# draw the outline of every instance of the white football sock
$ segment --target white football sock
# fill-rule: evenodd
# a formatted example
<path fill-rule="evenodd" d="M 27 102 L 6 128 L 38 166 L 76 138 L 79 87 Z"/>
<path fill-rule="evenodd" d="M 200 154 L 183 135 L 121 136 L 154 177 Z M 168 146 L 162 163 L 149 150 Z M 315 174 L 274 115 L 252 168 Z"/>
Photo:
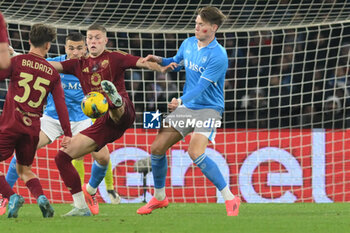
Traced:
<path fill-rule="evenodd" d="M 235 196 L 234 196 L 230 190 L 228 184 L 225 188 L 220 191 L 225 201 L 227 200 L 231 200 L 234 199 Z"/>
<path fill-rule="evenodd" d="M 92 195 L 96 194 L 97 190 L 97 188 L 93 188 L 89 183 L 86 185 L 86 189 L 89 194 Z"/>
<path fill-rule="evenodd" d="M 154 196 L 158 201 L 160 201 L 164 200 L 166 196 L 165 191 L 165 187 L 159 189 L 155 188 L 154 191 L 155 189 Z"/>
<path fill-rule="evenodd" d="M 83 192 L 82 191 L 77 193 L 76 193 L 72 195 L 74 203 L 74 206 L 80 209 L 84 208 L 88 208 L 88 206 L 87 206 Z"/>

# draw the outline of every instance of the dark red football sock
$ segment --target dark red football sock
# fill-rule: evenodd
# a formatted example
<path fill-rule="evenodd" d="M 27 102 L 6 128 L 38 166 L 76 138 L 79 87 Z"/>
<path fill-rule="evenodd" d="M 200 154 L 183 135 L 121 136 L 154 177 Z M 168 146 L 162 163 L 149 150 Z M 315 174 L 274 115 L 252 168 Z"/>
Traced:
<path fill-rule="evenodd" d="M 120 107 L 121 106 L 118 107 L 114 105 L 110 99 L 111 98 L 106 97 L 108 103 L 109 109 L 115 109 Z"/>
<path fill-rule="evenodd" d="M 0 193 L 4 196 L 2 197 L 9 199 L 14 193 L 15 195 L 15 193 L 11 187 L 7 182 L 4 175 L 0 176 Z"/>
<path fill-rule="evenodd" d="M 26 185 L 27 187 L 30 191 L 33 196 L 37 199 L 40 195 L 44 195 L 42 187 L 38 178 L 33 178 L 26 182 Z"/>
<path fill-rule="evenodd" d="M 64 152 L 60 150 L 59 151 L 55 157 L 55 161 L 58 169 L 60 173 L 61 177 L 69 191 L 70 191 L 72 195 L 74 194 L 82 191 L 80 178 L 78 173 L 74 167 L 71 163 L 72 159 L 69 155 Z"/>

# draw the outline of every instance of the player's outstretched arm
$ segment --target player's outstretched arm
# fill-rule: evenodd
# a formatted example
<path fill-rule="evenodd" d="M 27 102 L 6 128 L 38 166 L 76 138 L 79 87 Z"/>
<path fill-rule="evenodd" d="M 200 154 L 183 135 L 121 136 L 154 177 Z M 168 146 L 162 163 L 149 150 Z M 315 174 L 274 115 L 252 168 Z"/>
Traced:
<path fill-rule="evenodd" d="M 136 66 L 136 67 L 141 68 L 143 68 L 155 71 L 164 73 L 172 71 L 177 67 L 177 64 L 175 63 L 170 63 L 169 65 L 165 66 L 161 66 L 157 63 L 155 62 L 145 61 L 143 60 L 145 59 L 141 58 L 137 61 Z"/>
<path fill-rule="evenodd" d="M 155 62 L 159 64 L 163 63 L 162 62 L 162 57 L 161 57 L 154 55 L 148 55 L 144 58 L 142 58 L 141 62 L 147 62 L 145 61 Z"/>
<path fill-rule="evenodd" d="M 11 71 L 11 64 L 10 62 L 10 67 L 9 67 L 6 69 L 0 69 L 0 80 L 3 80 L 10 77 L 12 69 Z"/>
<path fill-rule="evenodd" d="M 8 48 L 8 43 L 6 42 L 0 42 L 0 58 L 1 56 L 0 65 L 0 70 L 2 70 L 8 68 L 10 66 L 11 62 L 10 56 Z"/>
<path fill-rule="evenodd" d="M 59 73 L 63 73 L 64 69 L 63 71 L 63 67 L 61 63 L 60 62 L 52 61 L 48 61 Z"/>
<path fill-rule="evenodd" d="M 5 69 L 7 69 L 10 65 L 11 61 L 10 56 L 8 49 L 9 43 L 8 45 L 8 41 L 7 30 L 5 20 L 1 12 L 0 13 L 0 58 L 1 56 L 0 63 L 0 70 Z"/>

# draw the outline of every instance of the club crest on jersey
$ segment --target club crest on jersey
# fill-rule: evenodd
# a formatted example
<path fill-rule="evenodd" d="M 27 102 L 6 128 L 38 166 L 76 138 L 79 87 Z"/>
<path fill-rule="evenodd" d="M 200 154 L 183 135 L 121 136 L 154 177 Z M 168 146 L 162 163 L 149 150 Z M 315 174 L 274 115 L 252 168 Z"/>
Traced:
<path fill-rule="evenodd" d="M 99 86 L 101 82 L 101 75 L 97 73 L 93 73 L 91 76 L 91 84 L 95 86 Z"/>
<path fill-rule="evenodd" d="M 204 56 L 202 59 L 202 63 L 205 63 L 207 60 L 207 56 Z"/>

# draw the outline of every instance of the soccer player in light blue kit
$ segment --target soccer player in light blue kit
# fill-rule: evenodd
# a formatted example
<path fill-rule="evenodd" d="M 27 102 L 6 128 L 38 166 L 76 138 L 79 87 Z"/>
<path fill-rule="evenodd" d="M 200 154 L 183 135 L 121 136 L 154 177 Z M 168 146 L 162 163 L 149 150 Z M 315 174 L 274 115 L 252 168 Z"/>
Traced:
<path fill-rule="evenodd" d="M 166 151 L 173 145 L 179 141 L 189 133 L 193 132 L 188 149 L 188 153 L 193 161 L 201 170 L 206 177 L 218 188 L 225 200 L 226 208 L 228 216 L 237 216 L 239 211 L 240 199 L 232 194 L 217 165 L 204 153 L 209 141 L 214 142 L 217 124 L 215 122 L 220 122 L 222 113 L 224 110 L 224 82 L 225 76 L 228 66 L 228 59 L 226 51 L 216 40 L 215 33 L 222 24 L 225 18 L 221 11 L 215 7 L 204 7 L 197 11 L 198 14 L 196 20 L 195 37 L 187 38 L 181 45 L 175 57 L 169 58 L 163 58 L 152 55 L 146 56 L 145 61 L 153 61 L 161 64 L 164 66 L 174 65 L 175 71 L 179 71 L 184 65 L 186 72 L 186 80 L 182 96 L 177 99 L 173 98 L 168 107 L 171 113 L 165 120 L 166 124 L 160 131 L 152 144 L 151 149 L 152 172 L 154 179 L 154 197 L 144 206 L 137 210 L 137 214 L 149 214 L 155 209 L 166 207 L 168 206 L 168 200 L 165 193 L 165 183 L 167 172 L 167 166 Z M 182 127 L 178 124 L 171 124 L 174 122 L 186 121 L 192 119 L 203 122 L 210 120 L 214 122 L 207 127 L 201 127 L 200 124 L 190 125 Z M 176 64 L 180 64 L 178 68 Z"/>
<path fill-rule="evenodd" d="M 84 97 L 79 79 L 73 75 L 65 74 L 60 74 L 65 96 L 66 103 L 69 114 L 69 118 L 73 135 L 77 134 L 81 131 L 91 126 L 92 122 L 80 109 L 80 105 L 81 101 Z M 41 129 L 39 142 L 37 148 L 41 148 L 51 143 L 63 134 L 63 132 L 58 117 L 51 93 L 47 100 L 47 105 L 41 120 Z M 66 38 L 65 55 L 46 59 L 49 61 L 55 61 L 60 62 L 69 59 L 75 59 L 85 55 L 87 51 L 85 43 L 84 36 L 76 32 L 72 32 Z M 6 177 L 7 182 L 8 182 L 12 188 L 18 178 L 18 175 L 16 171 L 16 159 L 14 156 L 10 164 Z M 96 195 L 91 195 L 84 192 L 87 202 L 92 214 L 98 214 L 98 204 Z M 104 177 L 106 173 L 105 169 L 100 170 L 95 161 L 92 167 L 92 173 L 89 185 L 98 186 L 95 180 L 96 175 Z M 92 152 L 99 158 L 109 159 L 109 152 L 107 146 L 105 146 L 98 152 Z M 120 202 L 120 198 L 113 188 L 113 190 L 107 190 L 112 203 L 116 204 Z M 84 166 L 83 161 L 73 160 L 74 164 L 82 179 L 84 175 L 84 171 L 80 166 Z M 7 201 L 4 199 L 0 207 L 0 214 L 5 213 Z"/>

